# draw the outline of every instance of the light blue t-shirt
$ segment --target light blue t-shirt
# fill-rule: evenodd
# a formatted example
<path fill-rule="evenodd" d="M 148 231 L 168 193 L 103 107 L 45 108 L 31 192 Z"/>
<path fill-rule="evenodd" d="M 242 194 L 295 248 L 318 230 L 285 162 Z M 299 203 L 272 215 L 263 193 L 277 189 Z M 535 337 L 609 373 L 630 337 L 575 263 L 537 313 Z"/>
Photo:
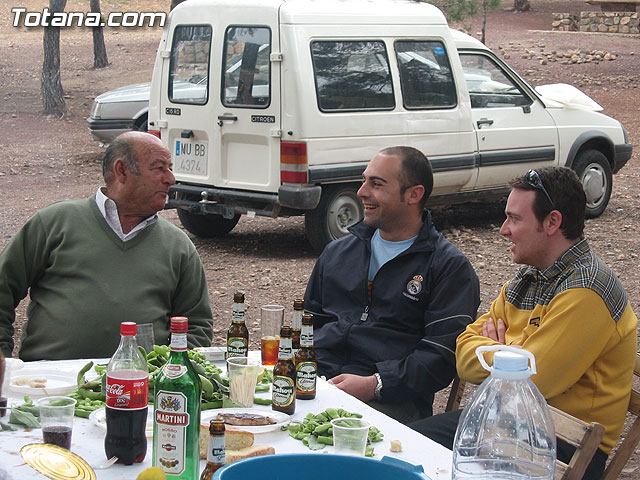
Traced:
<path fill-rule="evenodd" d="M 380 268 L 386 263 L 407 249 L 413 244 L 417 237 L 417 235 L 409 239 L 401 241 L 395 242 L 384 240 L 380 235 L 378 230 L 376 230 L 373 235 L 371 241 L 371 248 L 372 252 L 369 265 L 368 280 L 371 282 Z"/>

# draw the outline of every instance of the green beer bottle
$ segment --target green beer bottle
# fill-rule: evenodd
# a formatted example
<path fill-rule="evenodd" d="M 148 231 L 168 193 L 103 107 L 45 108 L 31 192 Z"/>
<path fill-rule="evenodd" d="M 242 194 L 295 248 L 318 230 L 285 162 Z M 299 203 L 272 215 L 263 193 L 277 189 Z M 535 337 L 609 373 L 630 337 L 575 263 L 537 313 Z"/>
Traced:
<path fill-rule="evenodd" d="M 201 407 L 201 382 L 190 362 L 187 352 L 187 337 L 188 321 L 186 317 L 172 317 L 171 322 L 171 352 L 168 360 L 155 379 L 155 402 L 152 466 L 161 468 L 169 479 L 199 480 L 199 430 Z"/>

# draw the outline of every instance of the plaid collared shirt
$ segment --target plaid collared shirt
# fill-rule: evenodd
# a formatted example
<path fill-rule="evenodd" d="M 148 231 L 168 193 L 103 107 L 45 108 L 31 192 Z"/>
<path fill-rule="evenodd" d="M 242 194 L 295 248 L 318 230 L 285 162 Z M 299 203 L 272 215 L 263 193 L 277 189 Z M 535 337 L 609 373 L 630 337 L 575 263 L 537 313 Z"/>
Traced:
<path fill-rule="evenodd" d="M 539 270 L 532 266 L 523 266 L 508 284 L 506 288 L 506 297 L 507 301 L 520 309 L 533 310 L 536 305 L 548 305 L 555 296 L 569 289 L 576 288 L 585 288 L 593 290 L 603 299 L 613 319 L 617 322 L 621 317 L 628 302 L 628 297 L 620 281 L 607 265 L 592 251 L 585 238 L 574 245 L 555 261 L 553 265 L 543 270 Z"/>

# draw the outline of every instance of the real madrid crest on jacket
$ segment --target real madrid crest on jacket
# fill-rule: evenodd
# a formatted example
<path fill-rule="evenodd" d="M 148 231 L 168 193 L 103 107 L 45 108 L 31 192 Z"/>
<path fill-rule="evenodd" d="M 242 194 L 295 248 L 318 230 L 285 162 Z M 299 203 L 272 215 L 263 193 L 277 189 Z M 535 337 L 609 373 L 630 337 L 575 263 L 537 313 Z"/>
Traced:
<path fill-rule="evenodd" d="M 389 404 L 413 399 L 424 417 L 431 414 L 434 393 L 447 386 L 455 375 L 455 342 L 457 337 L 474 318 L 479 304 L 479 281 L 468 259 L 433 227 L 430 214 L 425 212 L 423 228 L 410 247 L 380 267 L 370 284 L 367 279 L 372 237 L 376 229 L 359 223 L 349 229 L 353 234 L 333 242 L 326 247 L 313 270 L 305 295 L 305 309 L 314 314 L 314 338 L 318 361 L 318 373 L 330 378 L 341 373 L 369 375 L 379 372 L 382 382 L 381 401 Z"/>

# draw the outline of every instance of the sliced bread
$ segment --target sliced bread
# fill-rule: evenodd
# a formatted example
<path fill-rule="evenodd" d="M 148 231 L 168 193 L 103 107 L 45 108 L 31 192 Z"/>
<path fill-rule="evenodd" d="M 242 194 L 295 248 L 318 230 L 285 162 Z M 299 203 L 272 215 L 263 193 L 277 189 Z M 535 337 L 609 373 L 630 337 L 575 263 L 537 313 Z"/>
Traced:
<path fill-rule="evenodd" d="M 254 433 L 238 430 L 225 430 L 225 449 L 235 451 L 244 449 L 253 445 L 254 441 Z M 210 436 L 208 426 L 200 425 L 199 446 L 200 458 L 207 459 L 207 452 Z"/>
<path fill-rule="evenodd" d="M 253 446 L 247 447 L 240 450 L 226 450 L 225 455 L 227 464 L 239 460 L 252 457 L 267 455 L 271 455 L 275 454 L 275 450 L 272 446 L 254 445 Z"/>

